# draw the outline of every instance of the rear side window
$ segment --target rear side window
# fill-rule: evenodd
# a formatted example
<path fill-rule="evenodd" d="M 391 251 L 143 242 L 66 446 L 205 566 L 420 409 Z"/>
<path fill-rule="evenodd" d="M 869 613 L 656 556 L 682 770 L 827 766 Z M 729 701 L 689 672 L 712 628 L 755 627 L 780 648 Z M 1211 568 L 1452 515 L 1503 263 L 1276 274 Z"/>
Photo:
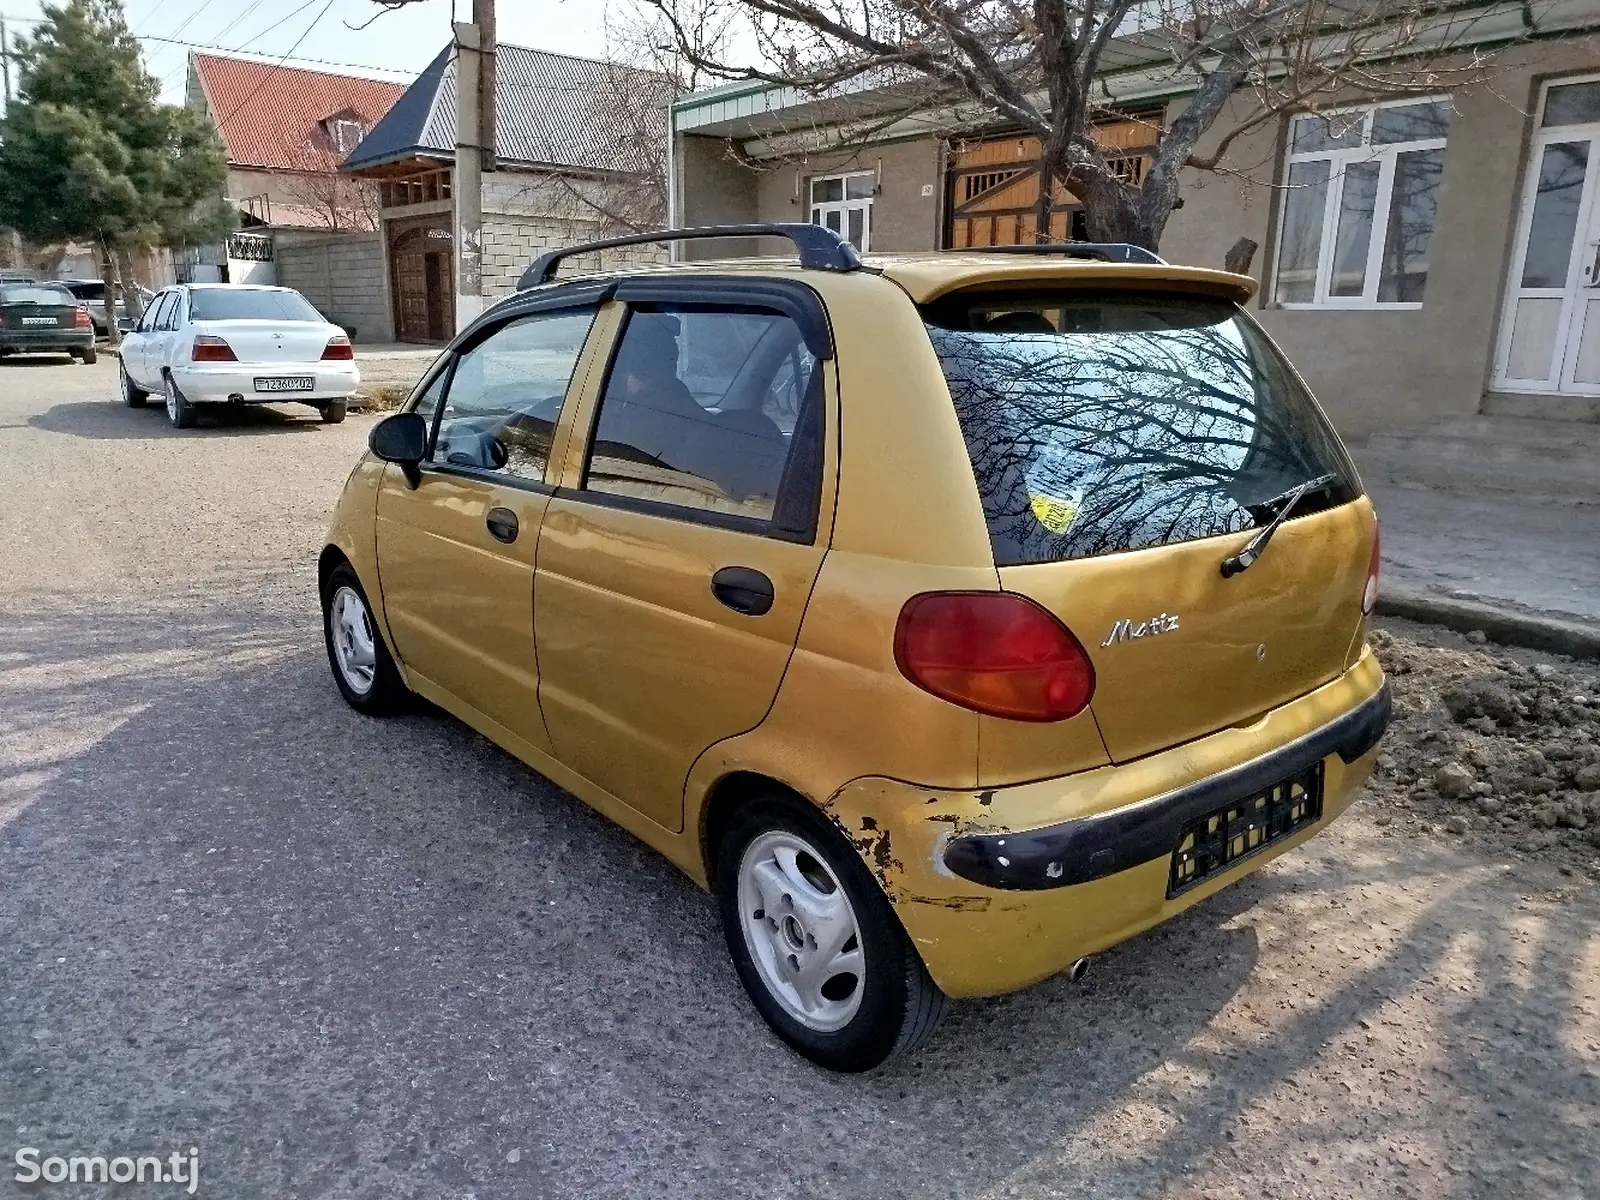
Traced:
<path fill-rule="evenodd" d="M 1202 297 L 1077 293 L 1016 295 L 984 293 L 953 297 L 924 311 L 927 327 L 946 376 L 974 469 L 998 565 L 1057 561 L 1202 539 L 1269 522 L 1284 493 L 1308 481 L 1334 476 L 1301 499 L 1296 515 L 1347 502 L 1357 495 L 1354 472 L 1341 446 L 1308 393 L 1264 334 L 1231 303 Z"/>
<path fill-rule="evenodd" d="M 787 315 L 768 311 L 651 304 L 633 311 L 623 332 L 602 397 L 584 486 L 587 490 L 787 527 L 790 514 L 799 530 L 814 517 L 815 487 L 798 479 L 815 473 L 814 451 L 819 439 L 821 380 L 816 357 L 808 350 L 798 325 Z M 812 505 L 813 513 L 780 514 L 780 499 L 791 464 L 796 475 L 795 505 Z"/>
<path fill-rule="evenodd" d="M 248 289 L 198 288 L 191 291 L 190 316 L 191 321 L 270 320 L 323 323 L 323 318 L 301 294 L 292 290 L 276 291 Z"/>

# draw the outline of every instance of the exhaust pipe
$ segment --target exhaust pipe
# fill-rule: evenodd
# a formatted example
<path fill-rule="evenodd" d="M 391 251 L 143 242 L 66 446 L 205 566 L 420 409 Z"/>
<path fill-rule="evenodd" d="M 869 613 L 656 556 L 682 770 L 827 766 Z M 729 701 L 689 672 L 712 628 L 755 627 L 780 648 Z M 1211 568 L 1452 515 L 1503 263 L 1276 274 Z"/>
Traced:
<path fill-rule="evenodd" d="M 1091 957 L 1083 957 L 1074 961 L 1067 970 L 1067 974 L 1070 981 L 1075 983 L 1081 980 L 1086 973 L 1091 963 Z"/>

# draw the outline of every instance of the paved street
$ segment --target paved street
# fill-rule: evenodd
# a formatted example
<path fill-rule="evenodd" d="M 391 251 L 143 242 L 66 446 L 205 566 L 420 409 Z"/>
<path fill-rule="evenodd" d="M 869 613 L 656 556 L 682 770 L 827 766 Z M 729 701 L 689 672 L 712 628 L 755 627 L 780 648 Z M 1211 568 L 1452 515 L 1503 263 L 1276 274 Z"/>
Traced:
<path fill-rule="evenodd" d="M 964 1004 L 918 1056 L 862 1078 L 829 1077 L 772 1039 L 738 989 L 708 899 L 661 859 L 453 720 L 431 710 L 380 723 L 347 711 L 327 674 L 314 598 L 314 562 L 327 516 L 371 420 L 324 428 L 309 410 L 249 410 L 183 433 L 115 398 L 115 359 L 94 366 L 0 364 L 0 1185 L 5 1195 L 18 1146 L 55 1154 L 199 1152 L 201 1195 L 230 1197 L 1067 1197 L 1579 1197 L 1600 1177 L 1600 909 L 1592 879 L 1529 856 L 1498 857 L 1441 836 L 1398 836 L 1364 803 L 1325 836 L 1162 929 L 1105 955 L 1080 985 L 1058 979 L 1006 999 Z"/>

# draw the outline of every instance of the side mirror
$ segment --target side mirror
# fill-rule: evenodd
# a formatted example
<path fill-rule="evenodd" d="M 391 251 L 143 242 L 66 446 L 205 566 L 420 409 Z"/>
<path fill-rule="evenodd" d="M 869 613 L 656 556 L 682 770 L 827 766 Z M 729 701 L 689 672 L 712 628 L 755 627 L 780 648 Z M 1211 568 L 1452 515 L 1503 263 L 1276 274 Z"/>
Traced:
<path fill-rule="evenodd" d="M 137 323 L 130 317 L 124 316 L 117 319 L 117 326 L 120 333 L 125 334 L 133 332 Z"/>
<path fill-rule="evenodd" d="M 369 449 L 379 459 L 400 465 L 410 486 L 415 488 L 421 480 L 417 466 L 427 454 L 428 421 L 412 411 L 388 416 L 374 426 L 369 435 Z"/>

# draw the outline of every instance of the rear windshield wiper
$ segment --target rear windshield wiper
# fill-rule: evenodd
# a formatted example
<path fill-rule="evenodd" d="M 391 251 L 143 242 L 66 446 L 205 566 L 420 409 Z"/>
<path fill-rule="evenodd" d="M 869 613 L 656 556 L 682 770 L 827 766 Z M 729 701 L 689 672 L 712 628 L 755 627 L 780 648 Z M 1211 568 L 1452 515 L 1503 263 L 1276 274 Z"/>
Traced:
<path fill-rule="evenodd" d="M 1225 558 L 1219 566 L 1223 578 L 1229 578 L 1249 568 L 1262 555 L 1276 532 L 1304 496 L 1309 492 L 1323 488 L 1340 478 L 1336 473 L 1329 473 L 1310 480 L 1252 507 L 1276 510 L 1275 515 L 1238 554 Z"/>

